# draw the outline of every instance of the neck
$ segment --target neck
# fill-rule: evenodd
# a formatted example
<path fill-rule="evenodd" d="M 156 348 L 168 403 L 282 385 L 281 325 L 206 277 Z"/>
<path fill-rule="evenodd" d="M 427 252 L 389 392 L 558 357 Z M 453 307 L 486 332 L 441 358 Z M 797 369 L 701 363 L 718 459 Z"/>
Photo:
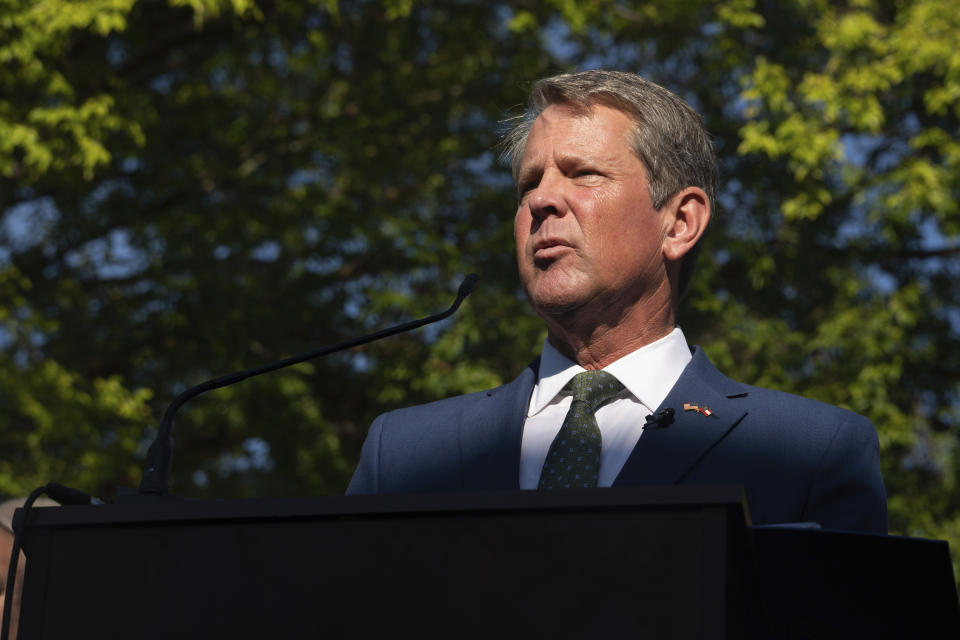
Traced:
<path fill-rule="evenodd" d="M 625 311 L 621 316 L 613 319 L 606 319 L 594 310 L 581 310 L 572 312 L 564 317 L 546 318 L 549 341 L 558 351 L 588 370 L 601 369 L 628 354 L 669 334 L 675 328 L 675 314 L 672 296 L 658 296 L 644 305 L 638 305 Z"/>

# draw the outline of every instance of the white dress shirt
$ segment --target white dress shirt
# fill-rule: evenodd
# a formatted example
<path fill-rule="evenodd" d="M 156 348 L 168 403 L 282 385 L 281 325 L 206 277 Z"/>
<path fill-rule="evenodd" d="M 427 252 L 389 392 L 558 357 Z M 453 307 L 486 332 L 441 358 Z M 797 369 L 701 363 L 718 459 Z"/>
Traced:
<path fill-rule="evenodd" d="M 595 415 L 602 435 L 602 444 L 598 483 L 601 488 L 611 486 L 640 438 L 647 417 L 662 403 L 692 357 L 682 331 L 677 326 L 670 334 L 623 357 L 604 368 L 625 386 L 625 390 L 597 410 Z M 574 376 L 586 370 L 559 352 L 545 339 L 539 366 L 538 381 L 533 389 L 522 435 L 520 470 L 520 489 L 536 489 L 547 453 L 570 407 L 572 395 L 562 390 Z"/>

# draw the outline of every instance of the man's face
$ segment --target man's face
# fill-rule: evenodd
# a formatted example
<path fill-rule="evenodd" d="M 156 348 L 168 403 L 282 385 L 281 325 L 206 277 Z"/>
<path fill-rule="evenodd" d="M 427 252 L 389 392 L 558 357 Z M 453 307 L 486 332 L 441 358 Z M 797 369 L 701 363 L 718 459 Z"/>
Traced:
<path fill-rule="evenodd" d="M 565 105 L 552 105 L 542 112 L 531 127 L 518 176 L 519 203 L 515 218 L 515 234 L 519 272 L 528 300 L 539 316 L 558 318 L 583 309 L 615 321 L 639 307 L 655 290 L 668 286 L 662 248 L 667 229 L 666 217 L 653 208 L 642 163 L 629 146 L 634 122 L 622 111 L 595 104 L 589 111 L 577 110 Z"/>

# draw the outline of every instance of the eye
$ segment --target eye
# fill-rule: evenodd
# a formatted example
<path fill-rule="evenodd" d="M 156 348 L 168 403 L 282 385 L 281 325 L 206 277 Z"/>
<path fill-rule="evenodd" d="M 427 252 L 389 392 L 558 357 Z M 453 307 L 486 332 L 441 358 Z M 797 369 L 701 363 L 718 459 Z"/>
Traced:
<path fill-rule="evenodd" d="M 596 176 L 600 175 L 596 169 L 584 167 L 576 170 L 573 174 L 573 178 Z"/>
<path fill-rule="evenodd" d="M 539 184 L 540 176 L 539 175 L 522 178 L 518 181 L 517 190 L 518 198 L 522 199 L 528 192 L 536 188 Z"/>

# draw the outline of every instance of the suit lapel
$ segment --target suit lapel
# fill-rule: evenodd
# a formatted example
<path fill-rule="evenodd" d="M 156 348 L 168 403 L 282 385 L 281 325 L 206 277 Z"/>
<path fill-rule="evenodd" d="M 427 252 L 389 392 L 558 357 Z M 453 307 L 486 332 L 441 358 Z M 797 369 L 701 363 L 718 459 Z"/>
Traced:
<path fill-rule="evenodd" d="M 675 419 L 669 426 L 661 428 L 647 427 L 615 481 L 613 486 L 633 486 L 649 484 L 672 484 L 680 481 L 724 437 L 740 422 L 747 412 L 743 399 L 749 394 L 747 388 L 725 377 L 711 365 L 699 347 L 694 350 L 694 356 L 656 413 L 672 407 Z M 685 403 L 709 408 L 711 416 L 695 410 L 684 410 Z"/>
<path fill-rule="evenodd" d="M 522 431 L 539 364 L 538 357 L 513 381 L 503 386 L 486 392 L 486 396 L 478 406 L 470 406 L 470 415 L 464 415 L 460 422 L 460 453 L 462 465 L 464 490 L 507 490 L 519 488 L 519 471 Z"/>

